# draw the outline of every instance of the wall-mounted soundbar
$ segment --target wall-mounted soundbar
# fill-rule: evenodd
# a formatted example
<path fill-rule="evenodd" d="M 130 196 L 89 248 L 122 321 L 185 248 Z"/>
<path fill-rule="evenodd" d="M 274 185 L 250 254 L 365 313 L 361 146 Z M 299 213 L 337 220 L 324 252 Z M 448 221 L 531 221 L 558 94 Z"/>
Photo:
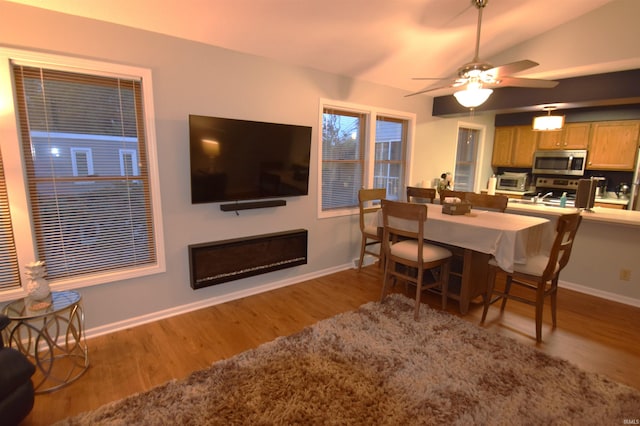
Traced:
<path fill-rule="evenodd" d="M 223 211 L 235 211 L 251 209 L 255 209 L 272 207 L 285 206 L 286 204 L 286 200 L 266 200 L 262 201 L 242 202 L 237 203 L 227 204 L 221 204 L 219 208 Z"/>

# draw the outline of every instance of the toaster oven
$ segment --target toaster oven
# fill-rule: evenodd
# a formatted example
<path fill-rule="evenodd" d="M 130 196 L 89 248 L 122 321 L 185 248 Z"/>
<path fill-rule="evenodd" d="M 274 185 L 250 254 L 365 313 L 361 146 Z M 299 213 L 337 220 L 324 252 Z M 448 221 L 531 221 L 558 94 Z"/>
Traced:
<path fill-rule="evenodd" d="M 514 173 L 504 172 L 506 173 L 497 176 L 496 189 L 500 190 L 521 191 L 527 191 L 528 187 L 528 173 Z"/>

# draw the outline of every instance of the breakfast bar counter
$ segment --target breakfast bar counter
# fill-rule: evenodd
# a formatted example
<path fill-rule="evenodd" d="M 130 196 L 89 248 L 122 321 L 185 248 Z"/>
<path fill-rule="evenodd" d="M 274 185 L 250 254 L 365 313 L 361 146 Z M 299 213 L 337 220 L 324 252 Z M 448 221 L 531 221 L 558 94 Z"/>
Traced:
<path fill-rule="evenodd" d="M 588 221 L 600 222 L 615 225 L 623 225 L 636 227 L 640 227 L 640 211 L 636 211 L 606 208 L 607 207 L 594 207 L 589 211 L 582 211 L 583 222 Z M 510 200 L 507 208 L 507 212 L 511 213 L 532 215 L 545 217 L 548 216 L 558 216 L 562 214 L 572 213 L 576 211 L 574 207 L 568 208 L 563 208 L 541 204 L 537 204 L 523 203 L 518 200 Z"/>
<path fill-rule="evenodd" d="M 640 306 L 640 211 L 633 211 L 598 207 L 594 207 L 592 212 L 585 211 L 581 213 L 583 220 L 578 231 L 570 260 L 560 277 L 560 286 L 596 296 L 635 306 Z M 550 219 L 555 224 L 557 217 L 562 214 L 575 212 L 576 208 L 565 208 L 521 203 L 509 201 L 507 212 Z"/>

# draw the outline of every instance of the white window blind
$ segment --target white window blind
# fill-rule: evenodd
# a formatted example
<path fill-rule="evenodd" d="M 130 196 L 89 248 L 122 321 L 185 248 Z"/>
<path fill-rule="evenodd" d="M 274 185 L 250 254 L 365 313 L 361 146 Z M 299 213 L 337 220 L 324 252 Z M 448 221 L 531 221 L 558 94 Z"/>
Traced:
<path fill-rule="evenodd" d="M 477 172 L 477 168 L 481 130 L 479 129 L 464 127 L 458 127 L 458 135 L 456 159 L 455 170 L 454 174 L 455 178 L 455 189 L 459 191 L 468 191 L 473 192 L 475 187 L 475 177 Z"/>
<path fill-rule="evenodd" d="M 364 171 L 364 156 L 366 139 L 367 114 L 328 108 L 324 108 L 322 130 L 322 210 L 339 209 L 358 205 L 358 191 L 363 187 Z"/>
<path fill-rule="evenodd" d="M 387 199 L 394 200 L 403 200 L 405 175 L 405 164 L 408 124 L 408 120 L 394 118 L 390 117 L 378 116 L 376 120 L 376 125 L 374 169 L 374 188 L 386 188 Z"/>
<path fill-rule="evenodd" d="M 141 80 L 94 75 L 21 65 L 13 65 L 18 120 L 26 172 L 26 182 L 31 206 L 38 258 L 46 261 L 49 281 L 136 267 L 155 263 L 157 259 L 146 149 Z M 135 152 L 137 176 L 130 173 L 122 174 L 120 151 Z"/>
<path fill-rule="evenodd" d="M 14 239 L 12 222 L 10 212 L 10 208 L 5 179 L 1 153 L 0 154 L 0 290 L 16 288 L 19 288 L 21 284 L 15 243 Z"/>

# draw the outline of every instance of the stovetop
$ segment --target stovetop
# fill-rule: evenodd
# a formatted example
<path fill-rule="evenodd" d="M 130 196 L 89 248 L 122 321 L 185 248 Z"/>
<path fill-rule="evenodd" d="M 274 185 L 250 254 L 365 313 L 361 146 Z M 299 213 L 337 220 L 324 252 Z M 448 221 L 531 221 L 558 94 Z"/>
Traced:
<path fill-rule="evenodd" d="M 524 194 L 524 198 L 532 198 L 538 195 L 543 196 L 551 191 L 552 194 L 546 197 L 545 200 L 559 202 L 560 198 L 565 191 L 567 194 L 567 199 L 572 201 L 575 199 L 579 181 L 579 179 L 562 177 L 537 177 L 535 181 L 535 191 Z"/>
<path fill-rule="evenodd" d="M 568 178 L 539 177 L 538 177 L 535 182 L 536 192 L 546 191 L 552 191 L 567 192 L 567 196 L 571 193 L 574 194 L 577 190 L 580 179 Z"/>

